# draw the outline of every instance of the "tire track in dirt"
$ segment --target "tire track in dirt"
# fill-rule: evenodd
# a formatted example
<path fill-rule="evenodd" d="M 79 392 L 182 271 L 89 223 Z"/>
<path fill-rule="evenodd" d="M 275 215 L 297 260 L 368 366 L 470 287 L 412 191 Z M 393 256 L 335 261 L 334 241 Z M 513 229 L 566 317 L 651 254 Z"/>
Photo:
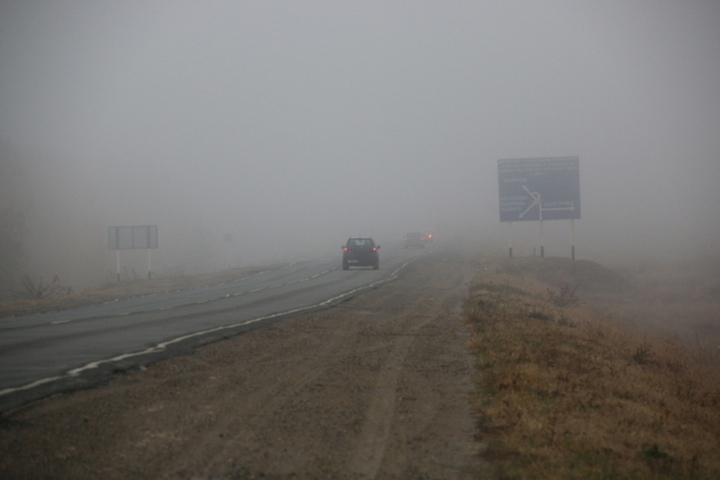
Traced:
<path fill-rule="evenodd" d="M 357 452 L 350 466 L 350 472 L 364 478 L 376 478 L 381 463 L 383 459 L 395 410 L 398 379 L 415 333 L 426 324 L 432 321 L 433 317 L 427 317 L 423 321 L 413 324 L 406 336 L 398 336 L 395 341 L 392 350 L 385 363 L 379 372 L 374 394 L 366 416 L 361 437 L 356 448 Z M 418 318 L 414 315 L 408 315 L 403 323 L 407 324 L 407 318 Z"/>

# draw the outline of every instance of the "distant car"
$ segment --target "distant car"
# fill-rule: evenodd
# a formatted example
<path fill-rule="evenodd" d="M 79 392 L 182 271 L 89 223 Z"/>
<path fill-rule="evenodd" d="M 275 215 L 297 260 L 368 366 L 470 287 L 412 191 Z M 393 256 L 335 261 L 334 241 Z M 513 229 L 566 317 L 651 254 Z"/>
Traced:
<path fill-rule="evenodd" d="M 343 251 L 342 266 L 343 270 L 348 270 L 350 266 L 372 266 L 375 270 L 379 269 L 379 252 L 380 246 L 375 244 L 374 240 L 369 237 L 352 237 L 347 240 L 345 245 L 341 247 Z"/>
<path fill-rule="evenodd" d="M 404 247 L 407 248 L 415 247 L 424 248 L 425 246 L 425 242 L 424 237 L 421 233 L 417 232 L 410 232 L 405 235 L 404 240 Z"/>
<path fill-rule="evenodd" d="M 431 233 L 427 233 L 429 234 L 424 235 L 423 240 L 427 243 L 432 243 L 433 241 L 433 234 Z"/>

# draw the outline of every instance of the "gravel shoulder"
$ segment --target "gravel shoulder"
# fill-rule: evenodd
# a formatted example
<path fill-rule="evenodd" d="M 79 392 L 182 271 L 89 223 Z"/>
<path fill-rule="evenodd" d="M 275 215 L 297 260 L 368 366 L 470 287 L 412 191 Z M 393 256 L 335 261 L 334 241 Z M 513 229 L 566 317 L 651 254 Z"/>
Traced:
<path fill-rule="evenodd" d="M 353 298 L 330 309 L 290 319 L 197 349 L 194 354 L 159 362 L 142 369 L 118 374 L 107 384 L 90 390 L 53 396 L 4 416 L 0 425 L 0 478 L 172 479 L 301 478 L 409 478 L 418 479 L 485 478 L 488 472 L 477 454 L 475 442 L 476 426 L 472 405 L 474 366 L 468 348 L 469 334 L 460 310 L 475 270 L 460 258 L 447 257 L 415 261 L 399 279 Z"/>

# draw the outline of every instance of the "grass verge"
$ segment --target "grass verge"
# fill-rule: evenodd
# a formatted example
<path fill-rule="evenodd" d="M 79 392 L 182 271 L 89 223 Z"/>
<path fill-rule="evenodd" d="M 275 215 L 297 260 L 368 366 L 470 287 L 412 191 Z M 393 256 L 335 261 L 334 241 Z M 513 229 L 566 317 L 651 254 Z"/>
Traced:
<path fill-rule="evenodd" d="M 495 467 L 500 479 L 606 478 L 650 479 L 720 479 L 720 376 L 716 356 L 700 355 L 675 339 L 663 339 L 648 335 L 640 329 L 610 321 L 597 314 L 602 308 L 577 301 L 557 301 L 561 296 L 575 295 L 575 289 L 559 289 L 523 272 L 485 266 L 472 288 L 465 309 L 465 317 L 472 330 L 471 347 L 477 356 L 479 444 L 482 456 Z"/>

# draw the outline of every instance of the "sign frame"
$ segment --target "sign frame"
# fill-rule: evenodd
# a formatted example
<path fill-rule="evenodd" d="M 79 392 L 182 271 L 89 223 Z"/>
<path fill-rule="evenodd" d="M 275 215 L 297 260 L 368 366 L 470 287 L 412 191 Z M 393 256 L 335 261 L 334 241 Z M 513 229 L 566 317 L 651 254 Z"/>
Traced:
<path fill-rule="evenodd" d="M 108 244 L 110 250 L 152 249 L 158 249 L 158 234 L 156 225 L 146 225 L 144 226 L 126 226 L 108 227 Z"/>
<path fill-rule="evenodd" d="M 110 250 L 116 250 L 116 256 L 117 280 L 119 284 L 121 279 L 120 268 L 120 250 L 126 250 L 143 249 L 147 250 L 148 279 L 152 279 L 151 249 L 158 249 L 158 238 L 157 225 L 145 225 L 143 226 L 122 226 L 108 227 L 108 245 Z"/>
<path fill-rule="evenodd" d="M 579 157 L 567 156 L 569 157 L 549 157 L 502 159 L 498 160 L 499 204 L 500 222 L 559 220 L 568 219 L 572 220 L 580 219 L 581 210 L 579 172 Z"/>

